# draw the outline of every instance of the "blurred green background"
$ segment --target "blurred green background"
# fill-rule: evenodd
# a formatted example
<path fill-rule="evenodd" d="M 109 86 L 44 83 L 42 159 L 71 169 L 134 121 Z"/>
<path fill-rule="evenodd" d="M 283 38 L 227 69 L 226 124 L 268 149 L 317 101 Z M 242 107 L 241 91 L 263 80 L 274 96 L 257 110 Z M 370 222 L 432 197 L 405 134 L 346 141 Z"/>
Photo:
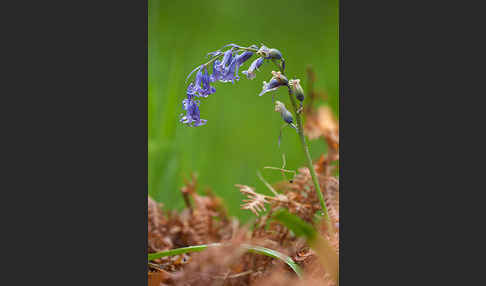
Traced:
<path fill-rule="evenodd" d="M 338 0 L 308 1 L 252 1 L 168 1 L 148 0 L 148 6 L 148 93 L 149 193 L 156 201 L 163 202 L 166 208 L 175 209 L 185 206 L 180 191 L 184 178 L 197 171 L 199 177 L 199 191 L 207 187 L 223 198 L 230 213 L 244 220 L 254 216 L 248 211 L 240 210 L 242 196 L 233 184 L 245 184 L 256 188 L 258 192 L 271 194 L 256 176 L 256 171 L 260 170 L 265 178 L 272 183 L 283 179 L 278 171 L 263 170 L 263 166 L 282 166 L 282 152 L 287 156 L 287 168 L 294 169 L 305 165 L 304 155 L 294 130 L 285 127 L 281 147 L 276 146 L 282 119 L 275 111 L 270 94 L 258 98 L 263 82 L 271 78 L 270 71 L 277 69 L 270 63 L 264 64 L 253 81 L 240 74 L 240 80 L 234 84 L 215 82 L 216 92 L 200 102 L 201 118 L 209 120 L 205 126 L 193 128 L 183 126 L 179 121 L 186 89 L 185 78 L 193 68 L 207 61 L 207 53 L 218 49 L 229 42 L 245 46 L 262 43 L 280 50 L 286 61 L 286 74 L 289 78 L 300 78 L 305 91 L 307 86 L 306 66 L 310 64 L 314 67 L 317 79 L 315 88 L 327 92 L 328 100 L 321 103 L 329 105 L 338 116 L 339 96 L 338 76 L 339 72 Z M 311 142 L 311 153 L 315 159 L 326 150 L 325 144 L 319 140 Z M 275 92 L 277 99 L 282 101 L 291 109 L 286 88 Z M 240 71 L 247 69 L 254 57 L 241 67 Z"/>

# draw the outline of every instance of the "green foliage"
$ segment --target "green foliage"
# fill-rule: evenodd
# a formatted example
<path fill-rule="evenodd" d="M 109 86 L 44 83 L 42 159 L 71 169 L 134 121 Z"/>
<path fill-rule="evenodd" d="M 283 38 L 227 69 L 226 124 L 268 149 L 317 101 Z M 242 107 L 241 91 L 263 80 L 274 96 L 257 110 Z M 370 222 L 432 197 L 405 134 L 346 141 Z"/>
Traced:
<path fill-rule="evenodd" d="M 317 234 L 317 232 L 312 225 L 306 222 L 299 217 L 290 213 L 285 209 L 279 209 L 273 216 L 273 218 L 284 225 L 289 229 L 297 236 L 302 236 L 306 238 L 310 242 L 315 241 Z"/>
<path fill-rule="evenodd" d="M 204 250 L 210 247 L 220 246 L 222 244 L 218 243 L 212 243 L 214 244 L 200 245 L 192 246 L 173 249 L 172 249 L 165 251 L 154 253 L 149 253 L 148 256 L 148 261 L 164 257 L 177 255 L 185 253 L 199 252 Z"/>
<path fill-rule="evenodd" d="M 285 263 L 300 277 L 302 276 L 302 272 L 299 266 L 289 257 L 277 251 L 260 246 L 256 246 L 245 244 L 240 245 L 250 252 L 268 256 L 273 258 L 282 260 Z M 212 244 L 192 246 L 174 249 L 156 253 L 152 253 L 148 254 L 148 261 L 163 257 L 176 255 L 186 253 L 195 252 L 199 252 L 204 250 L 210 247 L 218 247 L 223 245 L 220 243 L 212 243 Z"/>
<path fill-rule="evenodd" d="M 274 214 L 273 218 L 281 223 L 294 232 L 295 235 L 305 237 L 310 245 L 316 253 L 319 260 L 324 268 L 330 275 L 332 280 L 338 283 L 339 263 L 339 258 L 335 251 L 327 239 L 320 235 L 318 233 L 311 224 L 304 221 L 299 217 L 289 213 L 286 209 L 281 209 Z"/>
<path fill-rule="evenodd" d="M 299 277 L 302 277 L 302 272 L 299 266 L 289 257 L 277 251 L 263 247 L 257 246 L 243 245 L 249 250 L 247 251 L 251 252 L 268 256 L 274 258 L 279 259 L 286 263 Z"/>
<path fill-rule="evenodd" d="M 270 47 L 278 48 L 284 55 L 286 62 L 286 74 L 300 79 L 305 92 L 307 87 L 306 66 L 312 64 L 316 73 L 316 89 L 325 91 L 328 96 L 328 103 L 335 113 L 339 115 L 338 82 L 338 0 L 293 1 L 287 0 L 249 1 L 165 1 L 149 0 L 148 87 L 148 142 L 149 163 L 148 185 L 149 193 L 156 201 L 163 202 L 167 208 L 183 208 L 183 201 L 179 190 L 182 186 L 184 177 L 188 177 L 192 171 L 198 172 L 200 187 L 211 187 L 216 195 L 222 197 L 231 215 L 235 215 L 244 221 L 252 214 L 239 209 L 243 197 L 233 185 L 238 183 L 252 186 L 263 192 L 268 192 L 255 175 L 256 170 L 262 170 L 263 176 L 270 182 L 281 180 L 279 172 L 263 170 L 264 166 L 281 166 L 282 151 L 287 155 L 287 169 L 296 169 L 306 164 L 298 137 L 292 129 L 284 129 L 281 147 L 276 147 L 281 121 L 280 115 L 274 111 L 271 96 L 258 97 L 263 81 L 268 81 L 271 76 L 270 71 L 277 69 L 270 63 L 265 64 L 254 80 L 247 80 L 242 74 L 240 81 L 234 84 L 215 83 L 216 92 L 201 103 L 201 117 L 208 120 L 207 126 L 188 128 L 178 122 L 186 89 L 185 78 L 194 67 L 206 61 L 206 54 L 228 43 L 246 45 L 263 43 Z M 310 143 L 311 154 L 314 159 L 326 150 L 325 144 L 319 140 Z M 275 92 L 276 98 L 289 106 L 287 90 Z M 247 69 L 248 63 L 241 68 Z"/>

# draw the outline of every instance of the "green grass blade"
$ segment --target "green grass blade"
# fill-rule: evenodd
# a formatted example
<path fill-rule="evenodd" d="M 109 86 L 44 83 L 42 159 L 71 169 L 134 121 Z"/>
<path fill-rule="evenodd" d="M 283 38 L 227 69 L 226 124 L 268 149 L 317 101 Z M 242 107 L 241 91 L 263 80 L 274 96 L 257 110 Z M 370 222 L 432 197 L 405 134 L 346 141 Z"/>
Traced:
<path fill-rule="evenodd" d="M 303 220 L 299 217 L 290 213 L 286 209 L 281 209 L 274 214 L 273 218 L 284 225 L 289 229 L 293 231 L 296 236 L 302 236 L 306 238 L 309 242 L 313 242 L 317 236 L 317 232 L 313 226 Z"/>
<path fill-rule="evenodd" d="M 244 244 L 242 246 L 248 250 L 250 252 L 268 256 L 274 258 L 279 259 L 286 263 L 299 277 L 299 278 L 302 277 L 302 272 L 299 266 L 289 257 L 277 251 L 263 247 Z"/>
<path fill-rule="evenodd" d="M 274 258 L 282 260 L 284 262 L 300 277 L 302 276 L 302 272 L 299 266 L 289 257 L 277 251 L 263 247 L 250 245 L 246 244 L 242 244 L 243 248 L 250 252 L 268 256 Z M 202 251 L 210 247 L 217 247 L 223 245 L 220 243 L 215 243 L 211 244 L 192 246 L 174 249 L 169 250 L 161 252 L 148 254 L 148 261 L 163 257 L 176 255 L 185 253 L 198 252 Z"/>
<path fill-rule="evenodd" d="M 219 246 L 222 244 L 218 243 L 214 243 L 214 244 L 201 245 L 185 247 L 181 248 L 173 249 L 165 251 L 154 253 L 152 253 L 148 254 L 148 260 L 150 261 L 155 259 L 164 257 L 177 255 L 185 253 L 198 252 L 202 251 L 209 247 Z"/>
<path fill-rule="evenodd" d="M 318 258 L 321 263 L 329 273 L 334 282 L 338 283 L 339 277 L 339 258 L 337 254 L 326 238 L 318 234 L 312 225 L 306 222 L 299 217 L 290 213 L 283 209 L 277 212 L 276 212 L 273 218 L 281 223 L 294 232 L 296 236 L 301 236 L 305 237 L 310 245 L 316 253 Z"/>

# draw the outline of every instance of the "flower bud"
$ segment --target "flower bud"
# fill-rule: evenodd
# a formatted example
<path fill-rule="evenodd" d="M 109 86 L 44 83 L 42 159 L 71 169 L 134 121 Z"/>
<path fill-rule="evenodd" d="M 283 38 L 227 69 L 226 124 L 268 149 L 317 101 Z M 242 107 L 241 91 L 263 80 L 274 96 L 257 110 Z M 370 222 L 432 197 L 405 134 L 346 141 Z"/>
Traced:
<path fill-rule="evenodd" d="M 281 85 L 287 85 L 289 82 L 287 78 L 279 71 L 272 71 L 273 79 L 277 79 Z"/>
<path fill-rule="evenodd" d="M 275 104 L 275 111 L 280 113 L 282 117 L 282 118 L 286 123 L 291 124 L 293 123 L 293 118 L 292 114 L 288 111 L 283 103 L 279 101 L 276 101 Z"/>
<path fill-rule="evenodd" d="M 285 109 L 286 109 L 285 105 L 281 102 L 280 101 L 276 101 L 275 104 L 275 112 L 280 112 Z"/>
<path fill-rule="evenodd" d="M 264 45 L 263 45 L 258 49 L 257 54 L 260 56 L 266 58 L 270 55 L 269 54 L 270 49 Z"/>
<path fill-rule="evenodd" d="M 281 59 L 282 57 L 282 55 L 280 51 L 276 49 L 273 48 L 268 51 L 268 58 L 271 59 Z"/>
<path fill-rule="evenodd" d="M 271 79 L 268 83 L 264 81 L 262 91 L 259 95 L 260 96 L 268 92 L 277 90 L 279 86 L 283 86 L 288 84 L 288 81 L 286 77 L 279 72 L 272 71 L 272 75 L 273 75 Z"/>
<path fill-rule="evenodd" d="M 274 48 L 269 48 L 264 45 L 263 44 L 257 52 L 257 54 L 265 58 L 266 59 L 282 59 L 282 55 L 280 51 Z"/>
<path fill-rule="evenodd" d="M 300 84 L 300 79 L 289 80 L 289 85 L 293 94 L 294 94 L 299 101 L 303 102 L 304 98 L 304 93 L 303 89 Z"/>

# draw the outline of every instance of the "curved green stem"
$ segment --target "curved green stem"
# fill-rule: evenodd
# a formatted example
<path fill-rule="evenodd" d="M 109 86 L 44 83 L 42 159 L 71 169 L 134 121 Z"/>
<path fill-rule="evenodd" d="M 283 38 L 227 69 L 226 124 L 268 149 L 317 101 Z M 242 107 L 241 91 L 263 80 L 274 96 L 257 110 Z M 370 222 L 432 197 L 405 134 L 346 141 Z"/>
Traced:
<path fill-rule="evenodd" d="M 312 160 L 309 149 L 305 139 L 302 121 L 300 111 L 302 110 L 298 107 L 291 90 L 290 86 L 287 84 L 290 99 L 296 119 L 297 123 L 297 130 L 307 161 L 308 168 L 315 188 L 315 190 L 319 199 L 323 214 L 327 225 L 327 229 L 329 233 L 333 232 L 332 224 L 329 217 L 328 212 L 323 196 L 317 176 L 313 165 Z M 284 67 L 283 65 L 279 67 L 281 73 L 284 74 Z"/>
<path fill-rule="evenodd" d="M 240 246 L 250 252 L 268 256 L 274 258 L 279 259 L 284 262 L 300 277 L 302 276 L 302 272 L 299 266 L 289 257 L 277 251 L 263 247 L 246 244 L 243 244 Z M 221 243 L 211 243 L 213 244 L 199 245 L 173 249 L 156 253 L 152 253 L 148 254 L 148 261 L 163 257 L 176 255 L 185 253 L 198 252 L 202 251 L 210 247 L 217 247 L 225 245 Z"/>
<path fill-rule="evenodd" d="M 237 49 L 242 50 L 244 50 L 253 52 L 257 52 L 258 50 L 259 49 L 255 49 L 248 47 L 240 47 Z"/>
<path fill-rule="evenodd" d="M 308 146 L 305 139 L 301 115 L 298 111 L 298 107 L 292 94 L 290 87 L 289 88 L 289 96 L 293 107 L 298 129 L 298 132 L 300 139 L 307 161 L 308 168 L 310 172 L 312 180 L 314 184 L 315 190 L 318 196 L 323 213 L 327 224 L 328 232 L 331 233 L 333 232 L 332 224 L 330 220 L 325 202 L 315 170 L 313 165 L 312 160 Z"/>

